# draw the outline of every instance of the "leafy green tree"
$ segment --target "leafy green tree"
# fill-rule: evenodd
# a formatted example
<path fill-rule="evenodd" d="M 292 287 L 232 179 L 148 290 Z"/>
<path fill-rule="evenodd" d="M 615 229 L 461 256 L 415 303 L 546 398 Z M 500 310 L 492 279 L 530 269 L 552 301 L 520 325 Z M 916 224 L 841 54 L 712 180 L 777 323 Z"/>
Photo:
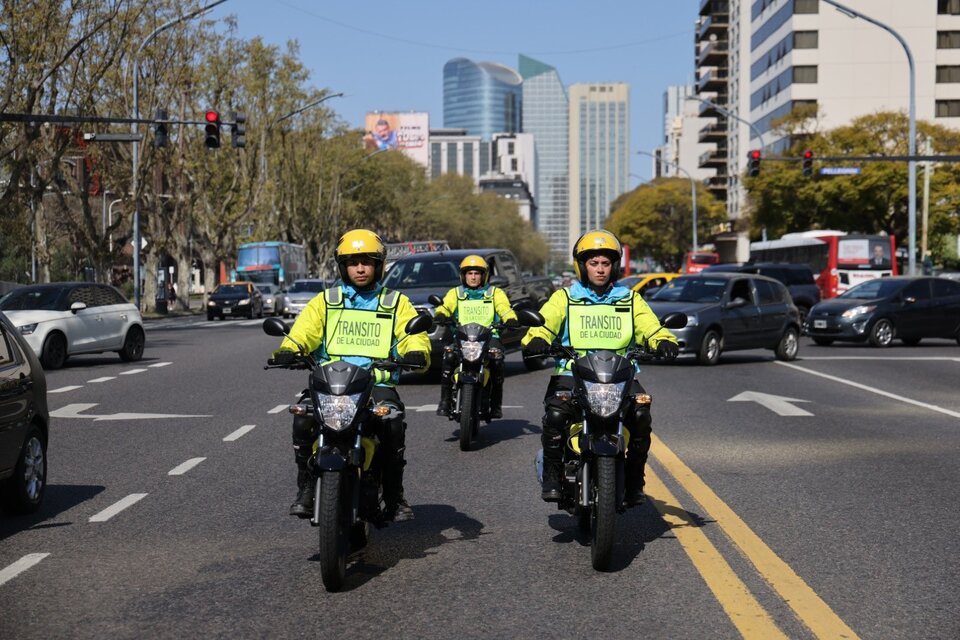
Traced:
<path fill-rule="evenodd" d="M 693 218 L 690 182 L 684 178 L 658 178 L 650 182 L 645 183 L 617 199 L 612 206 L 612 213 L 605 226 L 617 235 L 623 243 L 630 246 L 635 255 L 647 255 L 660 263 L 668 270 L 678 270 L 682 263 L 683 254 L 691 248 Z M 706 239 L 710 228 L 726 219 L 725 208 L 701 185 L 697 184 L 697 217 L 698 239 Z"/>

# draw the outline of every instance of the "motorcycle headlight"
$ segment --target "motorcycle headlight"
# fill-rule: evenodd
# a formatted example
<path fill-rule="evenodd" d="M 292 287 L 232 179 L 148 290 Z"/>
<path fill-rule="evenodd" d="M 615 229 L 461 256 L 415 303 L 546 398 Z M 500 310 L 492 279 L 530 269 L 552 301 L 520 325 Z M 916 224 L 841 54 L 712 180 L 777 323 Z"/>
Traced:
<path fill-rule="evenodd" d="M 856 317 L 873 311 L 876 307 L 875 305 L 860 305 L 847 310 L 842 313 L 842 317 L 847 319 Z"/>
<path fill-rule="evenodd" d="M 350 426 L 356 414 L 361 393 L 345 396 L 335 396 L 323 394 L 317 394 L 318 407 L 321 418 L 325 426 L 337 431 L 342 430 Z"/>
<path fill-rule="evenodd" d="M 616 413 L 620 406 L 626 382 L 612 383 L 605 383 L 585 382 L 588 402 L 592 411 L 602 417 L 607 417 Z"/>
<path fill-rule="evenodd" d="M 460 342 L 462 357 L 467 361 L 474 362 L 478 360 L 481 356 L 483 348 L 482 342 L 462 341 Z"/>
<path fill-rule="evenodd" d="M 38 325 L 38 323 L 31 323 L 33 324 L 28 324 L 20 326 L 19 329 L 22 335 L 29 335 L 33 333 Z"/>

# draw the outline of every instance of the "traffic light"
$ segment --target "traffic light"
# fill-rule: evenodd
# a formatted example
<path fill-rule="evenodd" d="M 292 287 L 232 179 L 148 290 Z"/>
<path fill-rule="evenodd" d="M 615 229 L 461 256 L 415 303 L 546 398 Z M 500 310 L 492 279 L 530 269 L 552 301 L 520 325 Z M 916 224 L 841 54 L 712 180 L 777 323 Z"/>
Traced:
<path fill-rule="evenodd" d="M 752 150 L 748 152 L 749 163 L 748 164 L 748 175 L 751 177 L 755 177 L 759 175 L 762 156 L 762 152 L 759 150 Z"/>
<path fill-rule="evenodd" d="M 168 143 L 168 131 L 167 126 L 168 114 L 166 110 L 158 108 L 155 113 L 153 146 L 157 148 L 166 147 Z"/>
<path fill-rule="evenodd" d="M 221 146 L 220 139 L 220 127 L 221 123 L 219 113 L 215 111 L 207 111 L 205 114 L 205 119 L 207 123 L 205 126 L 205 131 L 206 135 L 205 140 L 206 147 L 209 149 L 216 149 Z"/>
<path fill-rule="evenodd" d="M 812 177 L 813 173 L 813 152 L 810 150 L 806 150 L 803 152 L 802 165 L 802 170 L 803 176 L 808 177 Z"/>
<path fill-rule="evenodd" d="M 234 148 L 241 148 L 245 147 L 245 126 L 246 118 L 244 112 L 234 112 L 231 114 L 233 123 L 231 125 L 231 143 Z"/>

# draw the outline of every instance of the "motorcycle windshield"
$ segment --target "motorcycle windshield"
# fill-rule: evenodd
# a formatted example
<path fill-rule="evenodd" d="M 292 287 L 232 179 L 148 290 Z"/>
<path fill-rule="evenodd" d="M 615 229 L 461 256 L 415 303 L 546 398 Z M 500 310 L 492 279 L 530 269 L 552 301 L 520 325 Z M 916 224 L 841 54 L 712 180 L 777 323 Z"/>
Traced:
<path fill-rule="evenodd" d="M 457 330 L 457 338 L 461 341 L 472 341 L 483 342 L 487 340 L 491 333 L 490 328 L 476 323 L 469 323 L 464 325 L 460 325 Z"/>
<path fill-rule="evenodd" d="M 351 395 L 367 391 L 371 385 L 371 372 L 366 368 L 344 361 L 332 361 L 318 368 L 311 373 L 311 390 L 330 395 Z"/>
<path fill-rule="evenodd" d="M 605 383 L 611 383 L 626 382 L 631 380 L 635 370 L 631 361 L 614 352 L 601 350 L 589 353 L 576 359 L 571 367 L 576 378 L 582 381 Z"/>

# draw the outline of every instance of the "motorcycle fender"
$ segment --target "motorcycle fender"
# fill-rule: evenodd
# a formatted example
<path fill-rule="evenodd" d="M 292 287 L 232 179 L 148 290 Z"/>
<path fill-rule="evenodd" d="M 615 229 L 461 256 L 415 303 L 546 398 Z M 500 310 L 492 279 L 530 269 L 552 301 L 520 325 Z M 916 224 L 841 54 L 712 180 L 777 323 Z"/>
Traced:
<path fill-rule="evenodd" d="M 317 457 L 314 466 L 316 471 L 320 472 L 329 471 L 340 471 L 346 466 L 347 461 L 339 452 L 333 451 L 321 452 Z"/>
<path fill-rule="evenodd" d="M 621 452 L 621 448 L 618 439 L 609 439 L 605 437 L 593 438 L 589 446 L 591 450 L 596 456 L 609 457 L 617 456 Z"/>

